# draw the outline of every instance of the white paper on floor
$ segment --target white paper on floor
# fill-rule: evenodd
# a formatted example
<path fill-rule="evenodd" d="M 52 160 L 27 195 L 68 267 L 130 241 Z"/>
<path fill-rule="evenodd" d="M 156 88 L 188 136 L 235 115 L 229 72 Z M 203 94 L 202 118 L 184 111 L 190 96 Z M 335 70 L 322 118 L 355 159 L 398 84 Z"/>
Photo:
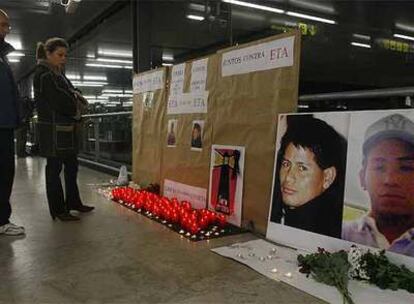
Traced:
<path fill-rule="evenodd" d="M 289 248 L 283 247 L 259 239 L 242 243 L 237 243 L 232 245 L 211 249 L 214 253 L 233 259 L 274 280 L 284 282 L 316 297 L 331 303 L 343 304 L 343 300 L 342 295 L 333 287 L 319 283 L 310 277 L 308 278 L 303 274 L 298 271 L 297 260 L 297 255 L 310 253 Z M 410 304 L 414 304 L 414 294 L 411 294 L 404 290 L 393 291 L 391 290 L 382 290 L 375 286 L 352 279 L 349 283 L 349 288 L 352 298 L 356 304 L 365 304 L 369 303 L 382 304 L 396 303 L 401 304 L 405 303 Z"/>

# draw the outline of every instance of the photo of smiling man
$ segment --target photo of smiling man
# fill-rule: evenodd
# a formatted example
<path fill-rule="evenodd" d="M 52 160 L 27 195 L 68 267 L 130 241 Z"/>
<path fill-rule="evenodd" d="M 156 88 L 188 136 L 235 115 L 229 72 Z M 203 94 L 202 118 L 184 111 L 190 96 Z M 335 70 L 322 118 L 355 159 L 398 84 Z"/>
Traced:
<path fill-rule="evenodd" d="M 359 172 L 359 179 L 362 189 L 367 192 L 370 200 L 370 207 L 367 213 L 359 219 L 344 223 L 342 234 L 342 239 L 407 255 L 414 256 L 414 122 L 400 113 L 393 113 L 376 120 L 366 130 L 362 147 L 362 165 Z"/>

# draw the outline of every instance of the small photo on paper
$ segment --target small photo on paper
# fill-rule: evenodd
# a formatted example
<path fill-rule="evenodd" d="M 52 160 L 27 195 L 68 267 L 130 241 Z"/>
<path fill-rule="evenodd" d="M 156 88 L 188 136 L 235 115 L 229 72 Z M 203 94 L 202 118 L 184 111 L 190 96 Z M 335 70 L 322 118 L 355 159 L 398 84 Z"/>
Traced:
<path fill-rule="evenodd" d="M 175 147 L 176 145 L 176 132 L 178 120 L 176 119 L 170 119 L 172 120 L 168 120 L 168 126 L 167 143 L 167 147 Z"/>
<path fill-rule="evenodd" d="M 204 126 L 204 121 L 202 120 L 197 120 L 192 122 L 191 144 L 191 150 L 193 150 L 198 151 L 202 149 L 202 142 Z"/>

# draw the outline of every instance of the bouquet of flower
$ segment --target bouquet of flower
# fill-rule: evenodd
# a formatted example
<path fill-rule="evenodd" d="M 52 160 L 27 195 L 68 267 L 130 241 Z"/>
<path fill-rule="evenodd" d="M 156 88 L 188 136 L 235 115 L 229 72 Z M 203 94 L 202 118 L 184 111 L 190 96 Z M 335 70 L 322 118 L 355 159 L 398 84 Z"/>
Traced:
<path fill-rule="evenodd" d="M 350 303 L 354 303 L 348 288 L 348 283 L 349 279 L 354 279 L 366 281 L 377 286 L 382 289 L 393 289 L 391 290 L 403 289 L 414 294 L 414 273 L 403 265 L 399 266 L 391 263 L 385 255 L 385 250 L 378 253 L 373 253 L 369 251 L 364 252 L 354 244 L 348 252 L 342 250 L 337 252 L 331 253 L 322 248 L 318 248 L 318 252 L 306 255 L 299 255 L 297 259 L 300 268 L 300 272 L 310 275 L 317 281 L 337 288 L 343 296 L 345 302 Z"/>
<path fill-rule="evenodd" d="M 348 289 L 348 284 L 349 278 L 348 274 L 351 268 L 351 265 L 348 260 L 348 255 L 346 251 L 342 251 L 331 253 L 322 248 L 318 248 L 318 252 L 304 256 L 299 254 L 298 259 L 300 270 L 299 271 L 308 275 L 312 274 L 313 278 L 317 281 L 337 288 L 339 292 L 343 295 L 344 301 L 350 304 L 354 303 L 351 297 L 351 295 Z"/>

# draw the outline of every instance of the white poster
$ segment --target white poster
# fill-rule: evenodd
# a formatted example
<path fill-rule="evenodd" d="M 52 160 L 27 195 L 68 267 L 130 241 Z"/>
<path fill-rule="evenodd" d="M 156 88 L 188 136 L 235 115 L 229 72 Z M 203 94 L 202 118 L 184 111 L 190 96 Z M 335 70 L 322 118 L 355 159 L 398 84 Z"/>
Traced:
<path fill-rule="evenodd" d="M 181 64 L 175 65 L 172 68 L 171 82 L 170 85 L 170 92 L 169 97 L 181 95 L 183 92 L 184 81 L 185 69 L 185 63 Z"/>
<path fill-rule="evenodd" d="M 160 70 L 158 71 L 142 74 L 138 74 L 134 76 L 133 81 L 133 92 L 134 94 L 138 94 L 146 92 L 153 91 L 164 88 L 164 70 Z"/>
<path fill-rule="evenodd" d="M 387 250 L 389 255 L 398 254 L 398 260 L 414 267 L 414 196 L 414 110 L 388 110 L 381 111 L 341 112 L 294 114 L 283 114 L 279 116 L 278 133 L 274 169 L 274 178 L 268 227 L 266 237 L 274 241 L 312 251 L 322 246 L 328 250 L 348 249 L 351 242 L 374 248 Z"/>
<path fill-rule="evenodd" d="M 180 201 L 184 200 L 190 202 L 193 208 L 197 209 L 201 209 L 206 208 L 207 199 L 206 197 L 207 193 L 207 189 L 192 186 L 173 181 L 172 180 L 164 179 L 164 191 L 163 195 L 170 199 L 175 197 Z"/>
<path fill-rule="evenodd" d="M 207 113 L 207 109 L 209 92 L 205 90 L 204 92 L 194 93 L 186 93 L 169 97 L 167 107 L 167 114 L 186 114 L 203 113 Z"/>
<path fill-rule="evenodd" d="M 227 221 L 232 224 L 241 227 L 242 207 L 243 186 L 244 174 L 244 147 L 234 146 L 212 145 L 211 152 L 210 178 L 209 189 L 209 209 L 215 210 L 217 212 L 227 215 Z"/>
<path fill-rule="evenodd" d="M 192 65 L 191 73 L 190 92 L 203 92 L 205 91 L 207 75 L 208 59 L 209 58 L 205 58 L 205 59 L 198 60 L 193 62 Z"/>
<path fill-rule="evenodd" d="M 222 77 L 241 74 L 278 68 L 292 66 L 294 61 L 294 42 L 295 36 L 284 38 L 236 50 L 225 53 L 222 56 L 222 61 L 221 65 L 222 69 Z"/>

